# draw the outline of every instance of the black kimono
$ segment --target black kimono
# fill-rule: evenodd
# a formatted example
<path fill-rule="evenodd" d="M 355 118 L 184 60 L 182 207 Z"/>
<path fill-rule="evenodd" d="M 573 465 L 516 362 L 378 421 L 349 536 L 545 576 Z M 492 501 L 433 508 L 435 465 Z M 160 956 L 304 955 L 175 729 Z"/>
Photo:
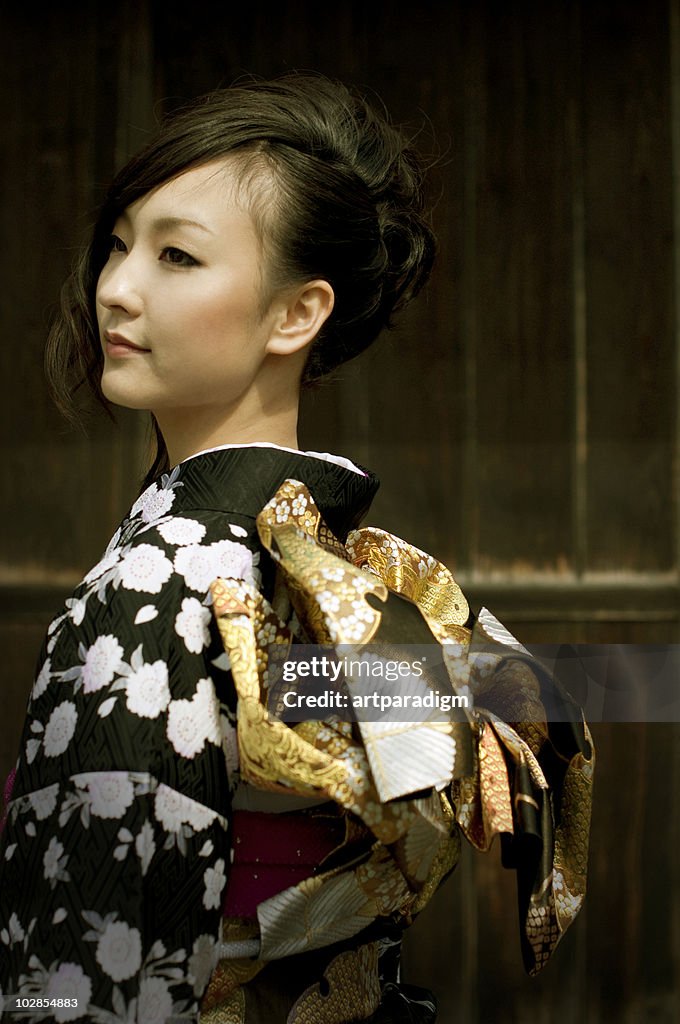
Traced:
<path fill-rule="evenodd" d="M 313 535 L 327 557 L 336 557 L 366 511 L 379 483 L 374 475 L 342 459 L 260 444 L 215 448 L 187 459 L 145 490 L 120 525 L 98 564 L 85 576 L 48 628 L 31 694 L 0 846 L 0 995 L 25 999 L 21 1021 L 170 1022 L 260 1020 L 248 987 L 253 972 L 233 970 L 242 940 L 244 958 L 257 950 L 264 961 L 303 963 L 302 980 L 270 1021 L 342 1021 L 347 1009 L 323 1017 L 308 984 L 355 949 L 372 980 L 357 998 L 364 1019 L 382 1020 L 378 1004 L 398 998 L 395 970 L 390 981 L 375 965 L 390 946 L 397 917 L 412 918 L 425 878 L 403 885 L 399 897 L 358 909 L 359 923 L 323 937 L 306 937 L 290 948 L 270 940 L 266 915 L 245 931 L 222 916 L 232 858 L 232 796 L 239 782 L 240 738 L 237 707 L 244 694 L 235 685 L 230 663 L 240 642 L 222 628 L 236 601 L 261 600 L 255 643 L 263 647 L 284 630 L 299 631 L 298 606 L 281 597 L 281 553 L 265 540 L 260 515 L 267 506 L 272 525 L 293 520 L 304 528 L 309 507 L 315 506 L 322 528 Z M 466 772 L 478 774 L 476 784 L 454 772 L 447 801 L 432 789 L 432 806 L 417 813 L 441 834 L 448 820 L 447 851 L 433 885 L 455 864 L 450 838 L 460 831 L 483 849 L 496 831 L 513 831 L 512 811 L 501 805 L 492 812 L 479 761 L 502 766 L 503 729 L 476 731 Z M 297 790 L 302 805 L 341 803 L 342 816 L 357 817 L 356 835 L 347 828 L 341 845 L 383 864 L 387 853 L 376 859 L 376 837 L 399 858 L 400 830 L 377 824 L 368 844 L 364 797 L 350 805 L 326 787 L 315 794 L 313 781 Z M 545 926 L 563 931 L 580 906 L 584 887 L 578 879 L 565 894 L 573 902 Z M 228 580 L 233 591 L 221 625 L 215 607 L 215 580 Z M 280 773 L 268 779 L 251 769 L 247 781 L 274 790 L 296 785 Z M 570 751 L 571 765 L 584 779 L 592 767 L 587 748 Z M 306 738 L 319 751 L 338 751 L 338 738 Z M 320 880 L 329 888 L 343 873 L 341 856 Z M 428 999 L 420 999 L 422 1015 L 403 1019 L 434 1020 Z M 355 762 L 361 748 L 343 733 Z M 506 761 L 522 741 L 507 740 Z M 325 945 L 337 957 L 317 959 Z M 287 480 L 302 488 L 280 491 Z M 484 758 L 474 753 L 484 738 Z"/>

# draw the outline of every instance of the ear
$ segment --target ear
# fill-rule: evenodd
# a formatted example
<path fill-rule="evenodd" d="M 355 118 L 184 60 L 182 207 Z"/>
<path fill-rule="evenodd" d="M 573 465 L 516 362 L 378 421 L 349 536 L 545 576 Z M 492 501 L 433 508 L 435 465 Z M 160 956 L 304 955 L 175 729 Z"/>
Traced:
<path fill-rule="evenodd" d="M 334 305 L 334 294 L 332 286 L 326 280 L 321 279 L 307 282 L 282 298 L 276 314 L 275 321 L 265 351 L 272 354 L 287 355 L 301 350 L 312 342 L 331 313 Z"/>

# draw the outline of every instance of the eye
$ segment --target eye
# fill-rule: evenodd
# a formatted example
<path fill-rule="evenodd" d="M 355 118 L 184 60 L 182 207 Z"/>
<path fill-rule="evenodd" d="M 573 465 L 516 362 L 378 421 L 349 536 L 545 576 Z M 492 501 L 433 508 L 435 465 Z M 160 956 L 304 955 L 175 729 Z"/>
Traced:
<path fill-rule="evenodd" d="M 181 266 L 186 267 L 199 265 L 197 260 L 184 251 L 176 247 L 170 246 L 166 246 L 161 251 L 161 259 L 170 264 L 176 266 Z"/>
<path fill-rule="evenodd" d="M 108 248 L 109 253 L 116 252 L 121 252 L 123 253 L 127 251 L 125 244 L 119 236 L 112 234 L 109 239 Z"/>

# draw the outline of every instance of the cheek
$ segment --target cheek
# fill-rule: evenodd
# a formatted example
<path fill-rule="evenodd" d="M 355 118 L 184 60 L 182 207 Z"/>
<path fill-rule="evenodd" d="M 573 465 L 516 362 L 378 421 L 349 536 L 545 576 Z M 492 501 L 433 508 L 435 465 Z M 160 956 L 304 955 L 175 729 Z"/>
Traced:
<path fill-rule="evenodd" d="M 209 347 L 218 347 L 230 344 L 235 347 L 248 347 L 255 340 L 260 319 L 256 297 L 249 294 L 249 289 L 235 287 L 227 289 L 213 288 L 200 295 L 193 295 L 179 306 L 171 298 L 161 314 L 166 324 L 176 333 L 178 329 L 189 330 L 193 338 Z"/>

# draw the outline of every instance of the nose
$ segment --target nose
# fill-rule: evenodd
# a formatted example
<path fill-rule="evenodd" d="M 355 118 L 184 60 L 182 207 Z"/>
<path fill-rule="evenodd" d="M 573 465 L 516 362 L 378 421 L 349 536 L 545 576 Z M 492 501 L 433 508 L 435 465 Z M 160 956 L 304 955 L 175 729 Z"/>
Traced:
<path fill-rule="evenodd" d="M 138 272 L 135 267 L 136 263 L 131 253 L 112 253 L 101 272 L 97 283 L 96 296 L 97 305 L 111 311 L 121 311 L 130 316 L 138 316 L 142 311 L 142 299 Z"/>

